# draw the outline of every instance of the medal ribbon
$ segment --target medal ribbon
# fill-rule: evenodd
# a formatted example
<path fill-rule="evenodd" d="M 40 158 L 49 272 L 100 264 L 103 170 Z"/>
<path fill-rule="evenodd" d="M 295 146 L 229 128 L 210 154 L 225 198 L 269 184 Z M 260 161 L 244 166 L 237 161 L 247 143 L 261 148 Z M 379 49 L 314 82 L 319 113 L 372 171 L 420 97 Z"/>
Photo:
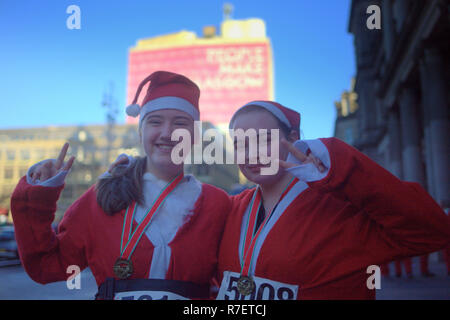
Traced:
<path fill-rule="evenodd" d="M 127 208 L 125 215 L 122 233 L 120 250 L 121 254 L 120 258 L 128 260 L 134 251 L 137 244 L 152 220 L 153 216 L 169 195 L 175 188 L 184 176 L 182 172 L 169 183 L 165 187 L 154 202 L 142 221 L 138 225 L 132 234 L 132 226 L 137 205 L 135 201 Z"/>
<path fill-rule="evenodd" d="M 258 187 L 255 191 L 250 205 L 250 212 L 247 221 L 246 230 L 244 240 L 244 244 L 242 252 L 242 256 L 240 257 L 242 269 L 241 270 L 241 275 L 248 276 L 252 260 L 255 245 L 258 238 L 262 230 L 266 224 L 269 220 L 278 204 L 299 180 L 298 178 L 293 178 L 284 190 L 279 199 L 276 205 L 270 214 L 267 214 L 264 220 L 259 227 L 256 233 L 255 232 L 257 216 L 260 210 L 261 204 L 261 192 Z"/>

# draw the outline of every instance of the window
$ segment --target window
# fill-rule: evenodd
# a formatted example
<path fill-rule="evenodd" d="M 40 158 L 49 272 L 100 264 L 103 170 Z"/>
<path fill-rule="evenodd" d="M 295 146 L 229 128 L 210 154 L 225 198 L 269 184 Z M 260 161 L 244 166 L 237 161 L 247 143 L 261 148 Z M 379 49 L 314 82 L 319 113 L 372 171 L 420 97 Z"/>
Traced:
<path fill-rule="evenodd" d="M 199 165 L 197 169 L 197 174 L 200 176 L 207 176 L 209 173 L 209 166 L 207 165 Z"/>
<path fill-rule="evenodd" d="M 352 145 L 354 143 L 353 132 L 352 128 L 348 127 L 345 130 L 345 140 L 348 144 Z"/>
<path fill-rule="evenodd" d="M 72 185 L 67 185 L 64 189 L 64 197 L 69 199 L 73 198 L 74 193 L 74 189 Z"/>
<path fill-rule="evenodd" d="M 13 177 L 13 168 L 11 167 L 5 167 L 4 172 L 4 178 L 7 179 L 12 179 Z"/>
<path fill-rule="evenodd" d="M 21 159 L 24 160 L 29 160 L 30 158 L 30 153 L 28 149 L 25 149 L 21 150 Z"/>
<path fill-rule="evenodd" d="M 28 167 L 24 166 L 23 166 L 19 168 L 19 176 L 22 177 L 26 175 L 28 170 Z"/>
<path fill-rule="evenodd" d="M 7 150 L 6 152 L 7 156 L 7 160 L 15 160 L 15 150 Z"/>
<path fill-rule="evenodd" d="M 44 149 L 37 149 L 35 152 L 37 160 L 39 160 L 40 161 L 45 159 L 45 157 L 46 153 Z"/>

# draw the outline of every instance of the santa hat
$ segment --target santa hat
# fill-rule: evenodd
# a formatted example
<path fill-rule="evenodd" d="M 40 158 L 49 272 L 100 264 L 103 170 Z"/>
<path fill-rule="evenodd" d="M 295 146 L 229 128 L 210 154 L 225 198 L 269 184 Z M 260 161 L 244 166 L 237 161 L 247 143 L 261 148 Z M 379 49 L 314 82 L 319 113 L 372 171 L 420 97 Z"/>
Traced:
<path fill-rule="evenodd" d="M 135 97 L 131 105 L 126 108 L 127 115 L 134 117 L 140 116 L 140 121 L 142 121 L 147 113 L 163 109 L 174 109 L 186 112 L 195 120 L 199 120 L 200 115 L 198 106 L 199 102 L 200 91 L 197 85 L 185 76 L 178 74 L 165 71 L 156 71 L 143 80 L 138 87 Z M 137 102 L 140 93 L 143 87 L 148 82 L 150 82 L 145 98 L 140 106 Z"/>
<path fill-rule="evenodd" d="M 300 123 L 301 117 L 299 113 L 280 104 L 272 101 L 252 101 L 243 106 L 236 111 L 232 117 L 230 124 L 230 129 L 237 114 L 242 110 L 250 106 L 257 106 L 262 108 L 268 111 L 284 124 L 290 129 L 300 132 Z"/>

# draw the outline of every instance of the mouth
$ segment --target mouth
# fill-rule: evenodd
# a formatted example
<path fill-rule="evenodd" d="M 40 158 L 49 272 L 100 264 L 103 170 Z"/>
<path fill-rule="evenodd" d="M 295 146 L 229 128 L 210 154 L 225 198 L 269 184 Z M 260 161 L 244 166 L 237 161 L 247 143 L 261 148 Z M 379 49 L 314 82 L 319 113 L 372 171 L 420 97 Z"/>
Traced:
<path fill-rule="evenodd" d="M 161 151 L 166 153 L 171 152 L 174 146 L 175 146 L 174 144 L 162 143 L 156 143 L 155 145 L 157 149 Z"/>
<path fill-rule="evenodd" d="M 249 171 L 253 173 L 257 173 L 258 175 L 260 172 L 261 168 L 267 167 L 269 165 L 257 164 L 248 164 L 244 167 Z"/>

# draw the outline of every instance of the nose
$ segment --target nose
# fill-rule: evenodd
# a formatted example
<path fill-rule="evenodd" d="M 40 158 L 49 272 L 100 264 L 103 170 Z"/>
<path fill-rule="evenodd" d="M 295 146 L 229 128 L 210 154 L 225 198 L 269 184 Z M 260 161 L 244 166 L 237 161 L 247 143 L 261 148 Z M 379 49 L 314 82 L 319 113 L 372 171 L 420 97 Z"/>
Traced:
<path fill-rule="evenodd" d="M 250 139 L 247 137 L 243 141 L 241 140 L 238 144 L 236 150 L 236 155 L 237 161 L 244 161 L 245 164 L 255 164 L 259 162 L 258 148 L 258 144 L 257 139 Z"/>
<path fill-rule="evenodd" d="M 160 128 L 160 134 L 159 138 L 166 141 L 170 141 L 171 139 L 171 135 L 173 131 L 173 129 L 170 123 L 166 122 L 164 122 Z"/>

